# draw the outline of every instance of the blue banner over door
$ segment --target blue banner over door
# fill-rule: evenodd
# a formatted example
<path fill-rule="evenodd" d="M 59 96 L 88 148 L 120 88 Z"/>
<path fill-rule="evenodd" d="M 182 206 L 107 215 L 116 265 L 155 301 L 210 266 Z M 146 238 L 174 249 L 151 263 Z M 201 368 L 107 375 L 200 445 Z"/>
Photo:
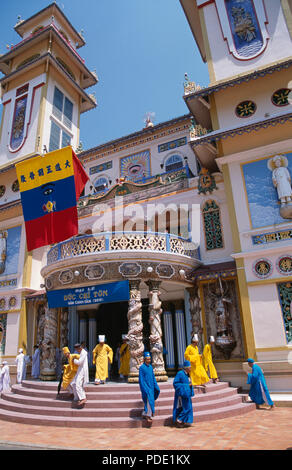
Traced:
<path fill-rule="evenodd" d="M 47 291 L 47 296 L 49 308 L 53 308 L 73 306 L 95 304 L 129 301 L 129 281 L 118 281 L 120 282 L 115 282 L 91 286 L 63 289 L 51 291 Z"/>

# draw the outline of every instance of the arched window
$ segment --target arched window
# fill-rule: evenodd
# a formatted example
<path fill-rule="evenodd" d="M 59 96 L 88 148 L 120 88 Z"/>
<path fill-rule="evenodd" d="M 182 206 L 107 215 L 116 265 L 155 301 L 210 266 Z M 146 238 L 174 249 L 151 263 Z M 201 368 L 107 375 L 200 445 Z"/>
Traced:
<path fill-rule="evenodd" d="M 208 200 L 204 205 L 202 210 L 203 214 L 203 219 L 205 235 L 206 246 L 206 250 L 211 250 L 219 248 L 223 248 L 223 237 L 221 228 L 220 211 L 219 207 L 214 200 Z"/>
<path fill-rule="evenodd" d="M 180 155 L 174 154 L 176 155 L 172 155 L 166 159 L 165 166 L 165 172 L 170 171 L 178 169 L 183 168 L 183 159 Z"/>
<path fill-rule="evenodd" d="M 100 191 L 104 190 L 108 188 L 108 179 L 105 177 L 99 177 L 94 183 L 95 189 L 96 191 Z"/>

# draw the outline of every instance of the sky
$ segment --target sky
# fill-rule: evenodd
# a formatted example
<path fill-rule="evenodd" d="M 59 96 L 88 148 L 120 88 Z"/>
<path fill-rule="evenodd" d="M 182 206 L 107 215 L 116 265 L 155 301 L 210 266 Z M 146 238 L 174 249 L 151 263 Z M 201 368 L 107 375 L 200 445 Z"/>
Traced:
<path fill-rule="evenodd" d="M 94 93 L 98 104 L 97 109 L 81 114 L 80 129 L 80 139 L 85 150 L 119 138 L 140 130 L 144 127 L 146 114 L 150 112 L 155 125 L 188 113 L 188 109 L 183 99 L 183 86 L 185 72 L 193 82 L 208 87 L 209 81 L 207 65 L 203 63 L 179 0 L 58 0 L 57 3 L 77 31 L 82 31 L 87 45 L 77 50 L 90 70 L 95 70 L 99 79 L 98 84 L 86 90 L 89 94 Z M 7 53 L 7 45 L 16 44 L 21 41 L 21 37 L 13 30 L 19 16 L 25 20 L 50 4 L 51 0 L 9 0 L 1 10 L 0 54 Z"/>

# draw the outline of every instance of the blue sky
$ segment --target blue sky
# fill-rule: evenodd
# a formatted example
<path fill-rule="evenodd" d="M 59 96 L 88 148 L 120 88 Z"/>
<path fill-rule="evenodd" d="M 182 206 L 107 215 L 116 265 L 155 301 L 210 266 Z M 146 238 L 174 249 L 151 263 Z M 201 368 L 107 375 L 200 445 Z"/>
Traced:
<path fill-rule="evenodd" d="M 95 94 L 98 104 L 97 108 L 82 115 L 80 124 L 81 132 L 80 136 L 84 149 L 90 148 L 139 130 L 144 127 L 144 119 L 147 112 L 154 113 L 155 124 L 189 113 L 183 99 L 184 73 L 188 73 L 190 79 L 203 86 L 207 86 L 209 82 L 207 65 L 203 63 L 182 8 L 178 0 L 58 0 L 58 4 L 78 32 L 83 29 L 86 45 L 78 51 L 90 70 L 96 70 L 100 83 L 86 91 Z M 10 0 L 1 11 L 0 54 L 6 53 L 6 44 L 17 44 L 21 39 L 13 29 L 19 15 L 26 19 L 53 2 L 44 0 Z"/>

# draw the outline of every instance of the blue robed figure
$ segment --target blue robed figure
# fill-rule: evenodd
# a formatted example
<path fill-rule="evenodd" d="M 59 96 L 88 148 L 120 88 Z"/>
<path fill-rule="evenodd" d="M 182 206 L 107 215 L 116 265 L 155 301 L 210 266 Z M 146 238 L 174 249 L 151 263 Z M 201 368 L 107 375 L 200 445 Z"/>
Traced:
<path fill-rule="evenodd" d="M 175 377 L 173 383 L 175 390 L 175 394 L 173 408 L 173 421 L 179 426 L 184 427 L 193 423 L 193 417 L 192 396 L 194 396 L 194 390 L 190 379 L 189 374 L 191 367 L 190 361 L 184 361 L 183 369 L 178 372 Z"/>
<path fill-rule="evenodd" d="M 139 371 L 139 383 L 142 396 L 142 399 L 144 403 L 144 410 L 143 415 L 148 421 L 152 420 L 151 416 L 154 416 L 155 410 L 155 401 L 158 397 L 160 393 L 160 389 L 157 383 L 151 363 L 151 356 L 149 352 L 144 352 L 144 363 L 140 366 Z"/>
<path fill-rule="evenodd" d="M 247 360 L 249 366 L 252 368 L 252 373 L 249 373 L 248 376 L 247 384 L 250 384 L 249 396 L 252 401 L 259 405 L 266 403 L 272 407 L 275 406 L 270 396 L 262 369 L 256 364 L 252 358 Z"/>

